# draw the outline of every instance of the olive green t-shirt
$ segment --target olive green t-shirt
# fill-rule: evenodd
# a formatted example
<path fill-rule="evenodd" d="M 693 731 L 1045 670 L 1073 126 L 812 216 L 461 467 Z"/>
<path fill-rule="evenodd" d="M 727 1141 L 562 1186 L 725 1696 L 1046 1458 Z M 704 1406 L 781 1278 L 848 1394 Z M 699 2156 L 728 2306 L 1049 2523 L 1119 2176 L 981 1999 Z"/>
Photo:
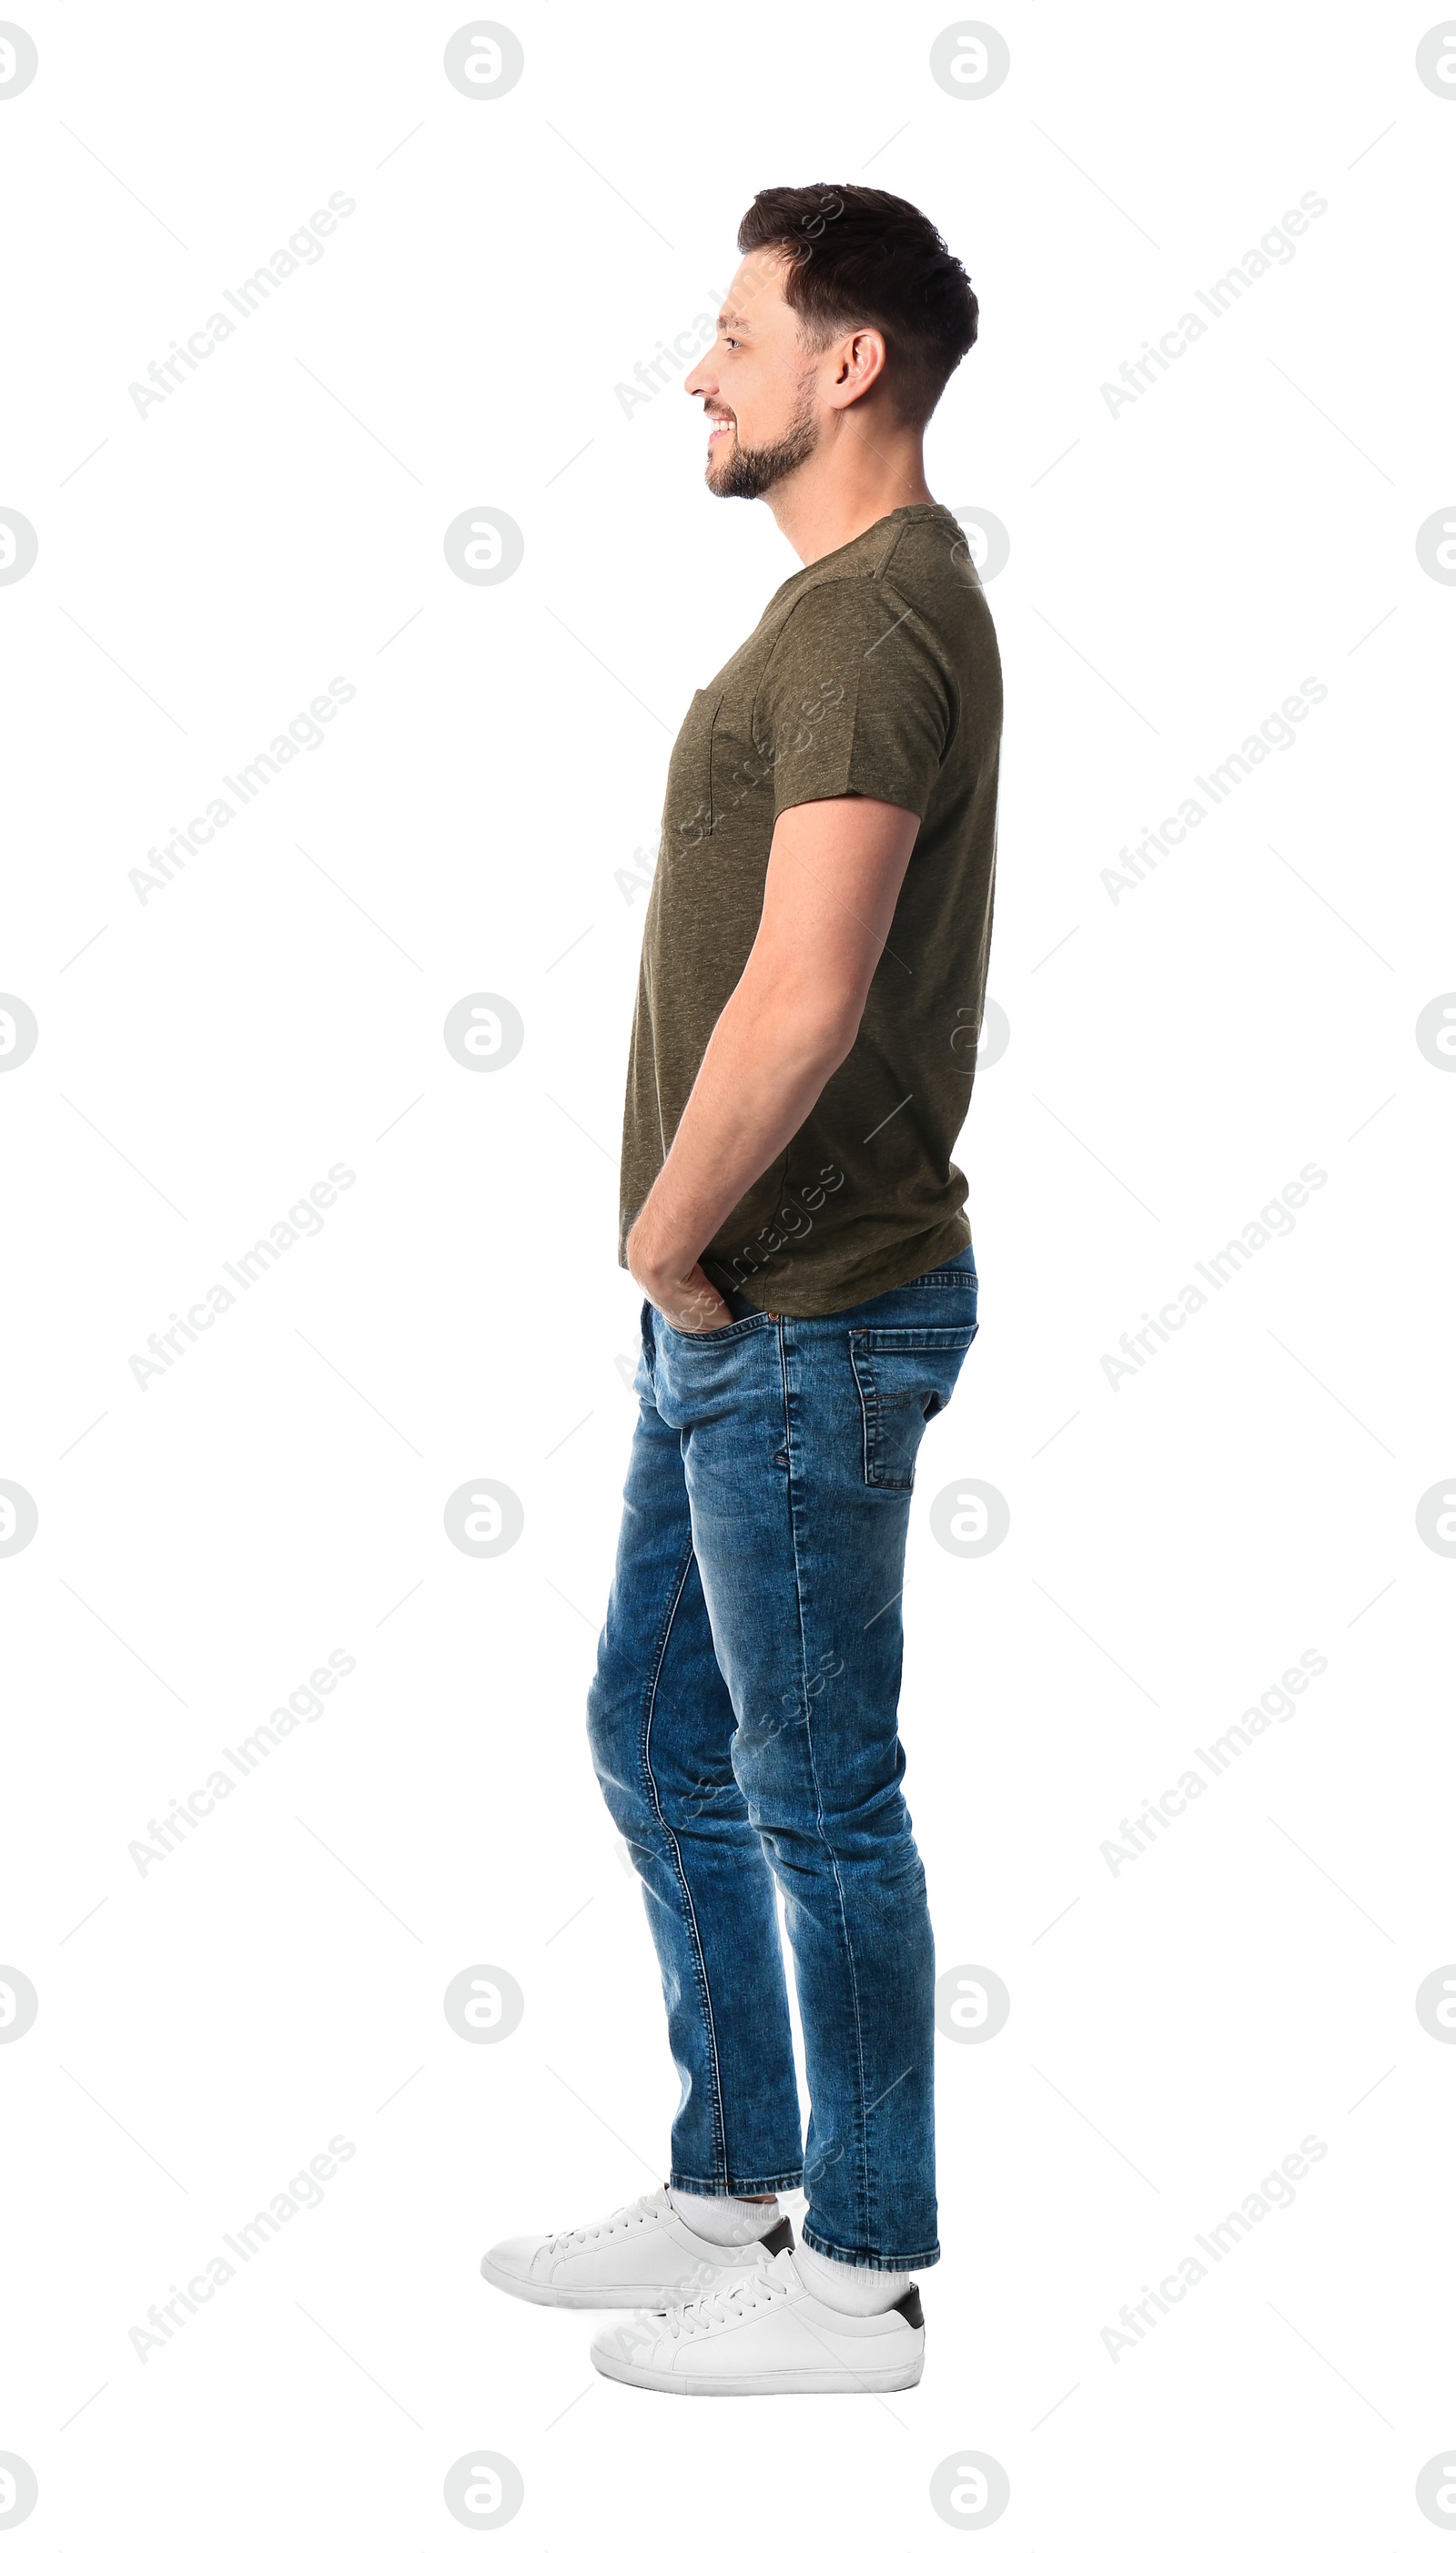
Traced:
<path fill-rule="evenodd" d="M 989 610 L 960 523 L 944 505 L 899 507 L 851 542 L 792 576 L 775 594 L 752 634 L 691 705 L 671 756 L 660 844 L 646 919 L 625 1104 L 620 1196 L 620 1251 L 668 1152 L 716 1022 L 743 972 L 759 924 L 775 818 L 799 804 L 858 794 L 912 811 L 923 819 L 854 1045 L 787 1148 L 735 1205 L 701 1258 L 712 1279 L 763 1309 L 809 1315 L 841 1310 L 929 1271 L 967 1246 L 966 1181 L 949 1158 L 968 1105 L 984 996 L 992 914 L 1001 694 L 999 658 Z"/>

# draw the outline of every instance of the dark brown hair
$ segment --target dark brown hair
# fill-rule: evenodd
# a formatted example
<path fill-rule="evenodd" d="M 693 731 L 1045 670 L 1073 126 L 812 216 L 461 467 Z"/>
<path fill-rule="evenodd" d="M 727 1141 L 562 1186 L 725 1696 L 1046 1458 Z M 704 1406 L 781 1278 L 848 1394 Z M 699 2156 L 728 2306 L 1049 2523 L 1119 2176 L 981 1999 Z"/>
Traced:
<path fill-rule="evenodd" d="M 932 413 L 951 374 L 977 339 L 978 303 L 967 275 L 928 217 L 903 198 L 863 186 L 819 184 L 805 187 L 770 187 L 757 192 L 737 231 L 739 252 L 780 251 L 791 260 L 783 290 L 812 345 L 858 325 L 873 325 L 884 336 L 888 359 L 886 389 L 906 419 L 922 425 Z"/>

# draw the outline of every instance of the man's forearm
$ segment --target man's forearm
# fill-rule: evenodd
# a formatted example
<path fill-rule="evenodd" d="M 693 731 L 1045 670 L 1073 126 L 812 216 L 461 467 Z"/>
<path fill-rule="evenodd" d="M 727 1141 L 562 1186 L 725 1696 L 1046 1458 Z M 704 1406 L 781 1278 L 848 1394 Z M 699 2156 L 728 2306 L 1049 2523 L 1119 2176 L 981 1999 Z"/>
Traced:
<path fill-rule="evenodd" d="M 769 979 L 757 980 L 750 966 L 719 1018 L 669 1154 L 629 1237 L 629 1259 L 635 1273 L 681 1276 L 691 1270 L 735 1204 L 786 1147 L 852 1045 L 856 1025 L 840 1006 L 806 1017 L 803 1001 Z"/>
<path fill-rule="evenodd" d="M 919 828 L 918 815 L 887 802 L 849 796 L 791 807 L 776 818 L 757 935 L 745 968 L 718 1019 L 666 1161 L 627 1240 L 627 1265 L 657 1309 L 679 1327 L 720 1327 L 732 1317 L 699 1264 L 703 1250 L 804 1123 L 829 1079 L 852 1049 Z"/>

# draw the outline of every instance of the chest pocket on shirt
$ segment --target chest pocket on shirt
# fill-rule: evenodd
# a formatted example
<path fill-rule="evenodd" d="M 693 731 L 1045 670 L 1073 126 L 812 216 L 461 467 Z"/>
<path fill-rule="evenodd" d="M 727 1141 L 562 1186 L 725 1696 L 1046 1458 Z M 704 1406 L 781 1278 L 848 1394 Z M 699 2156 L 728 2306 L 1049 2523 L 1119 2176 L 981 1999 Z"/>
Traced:
<path fill-rule="evenodd" d="M 669 862 L 705 844 L 711 837 L 714 820 L 712 765 L 713 730 L 724 696 L 721 687 L 697 690 L 675 742 L 669 766 L 662 850 Z"/>

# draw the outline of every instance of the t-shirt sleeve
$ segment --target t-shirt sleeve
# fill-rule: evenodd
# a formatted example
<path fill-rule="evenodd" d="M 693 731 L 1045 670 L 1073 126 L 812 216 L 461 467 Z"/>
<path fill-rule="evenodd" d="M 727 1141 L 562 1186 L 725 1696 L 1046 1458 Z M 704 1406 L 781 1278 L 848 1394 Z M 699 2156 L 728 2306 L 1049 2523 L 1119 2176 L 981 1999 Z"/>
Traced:
<path fill-rule="evenodd" d="M 796 606 L 776 642 L 760 684 L 753 713 L 754 746 L 772 772 L 776 815 L 795 805 L 846 795 L 876 798 L 924 817 L 954 724 L 955 704 L 951 682 L 923 618 L 892 586 L 861 577 L 812 587 Z"/>

